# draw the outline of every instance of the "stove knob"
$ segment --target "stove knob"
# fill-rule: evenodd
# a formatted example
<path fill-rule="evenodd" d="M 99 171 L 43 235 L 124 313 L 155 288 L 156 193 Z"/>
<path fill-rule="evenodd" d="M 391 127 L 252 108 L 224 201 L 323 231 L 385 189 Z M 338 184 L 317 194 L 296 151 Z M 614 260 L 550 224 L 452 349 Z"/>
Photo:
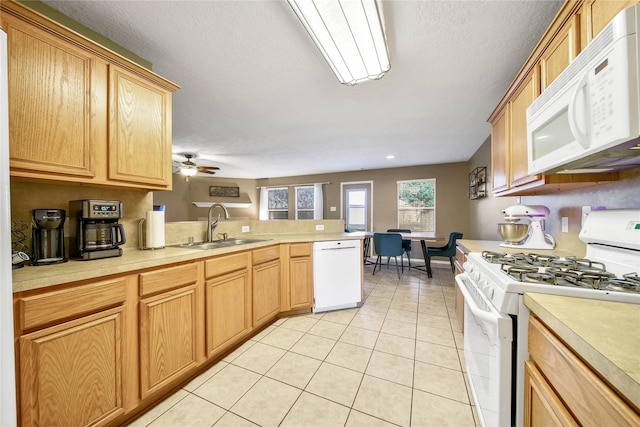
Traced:
<path fill-rule="evenodd" d="M 495 291 L 494 288 L 488 285 L 487 286 L 485 290 L 485 294 L 489 299 L 493 299 Z"/>
<path fill-rule="evenodd" d="M 463 264 L 463 267 L 465 271 L 469 272 L 473 270 L 473 264 L 472 264 L 467 261 L 466 260 Z"/>

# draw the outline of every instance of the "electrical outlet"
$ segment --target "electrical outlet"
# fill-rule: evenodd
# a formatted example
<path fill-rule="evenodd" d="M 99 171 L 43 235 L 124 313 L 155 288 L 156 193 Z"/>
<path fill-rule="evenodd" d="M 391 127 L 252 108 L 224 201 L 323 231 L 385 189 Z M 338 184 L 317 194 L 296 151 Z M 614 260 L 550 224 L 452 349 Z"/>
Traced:
<path fill-rule="evenodd" d="M 330 209 L 331 212 L 336 212 L 337 208 L 335 206 L 331 206 Z"/>
<path fill-rule="evenodd" d="M 562 217 L 561 220 L 561 231 L 565 233 L 568 233 L 569 224 L 569 220 L 568 217 Z"/>
<path fill-rule="evenodd" d="M 250 226 L 242 226 L 242 232 L 245 233 L 250 232 Z"/>
<path fill-rule="evenodd" d="M 316 231 L 324 231 L 324 225 L 320 224 L 319 224 L 315 226 Z"/>

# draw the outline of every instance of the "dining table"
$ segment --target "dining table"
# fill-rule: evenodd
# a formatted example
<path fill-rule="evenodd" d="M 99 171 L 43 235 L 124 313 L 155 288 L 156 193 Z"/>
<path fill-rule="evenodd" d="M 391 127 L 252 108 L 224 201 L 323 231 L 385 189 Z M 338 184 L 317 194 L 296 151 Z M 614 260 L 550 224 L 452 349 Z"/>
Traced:
<path fill-rule="evenodd" d="M 435 243 L 442 244 L 448 239 L 442 236 L 438 236 L 435 232 L 412 232 L 410 233 L 402 232 L 390 234 L 400 234 L 403 240 L 419 241 L 421 246 L 424 262 L 425 263 L 424 267 L 420 265 L 415 266 L 411 266 L 411 268 L 426 272 L 428 278 L 432 278 L 432 270 L 427 248 L 429 243 Z M 364 239 L 363 245 L 364 249 L 364 258 L 366 263 L 367 253 L 368 255 L 371 240 L 375 232 L 371 231 L 366 231 L 362 232 L 355 232 L 363 235 Z"/>

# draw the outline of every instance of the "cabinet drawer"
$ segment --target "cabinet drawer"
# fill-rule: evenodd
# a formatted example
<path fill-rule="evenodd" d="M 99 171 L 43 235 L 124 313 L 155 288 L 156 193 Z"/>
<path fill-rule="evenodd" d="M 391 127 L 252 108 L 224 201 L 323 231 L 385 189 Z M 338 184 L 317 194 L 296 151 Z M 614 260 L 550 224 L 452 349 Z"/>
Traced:
<path fill-rule="evenodd" d="M 467 254 L 458 246 L 456 248 L 456 256 L 455 256 L 457 263 L 460 265 L 461 269 L 463 265 L 467 258 Z"/>
<path fill-rule="evenodd" d="M 119 304 L 125 301 L 125 293 L 127 277 L 119 278 L 83 286 L 26 297 L 17 298 L 18 321 L 20 330 L 28 329 L 81 315 Z"/>
<path fill-rule="evenodd" d="M 197 282 L 198 276 L 198 266 L 196 262 L 191 264 L 183 265 L 161 269 L 146 273 L 140 274 L 140 295 L 143 296 L 190 284 Z"/>
<path fill-rule="evenodd" d="M 299 257 L 310 256 L 312 253 L 312 244 L 310 243 L 301 243 L 299 244 L 291 244 L 290 247 L 290 257 Z"/>
<path fill-rule="evenodd" d="M 241 253 L 217 257 L 205 261 L 205 274 L 206 278 L 217 276 L 239 270 L 248 268 L 250 264 L 249 259 L 250 252 L 243 252 Z"/>
<path fill-rule="evenodd" d="M 273 246 L 259 249 L 253 251 L 253 265 L 256 265 L 275 260 L 280 258 L 280 246 Z"/>
<path fill-rule="evenodd" d="M 531 358 L 539 368 L 555 391 L 564 401 L 568 409 L 573 413 L 580 424 L 587 426 L 601 426 L 605 425 L 626 426 L 640 426 L 640 416 L 606 383 L 587 365 L 536 318 L 532 316 L 529 323 L 529 350 Z"/>

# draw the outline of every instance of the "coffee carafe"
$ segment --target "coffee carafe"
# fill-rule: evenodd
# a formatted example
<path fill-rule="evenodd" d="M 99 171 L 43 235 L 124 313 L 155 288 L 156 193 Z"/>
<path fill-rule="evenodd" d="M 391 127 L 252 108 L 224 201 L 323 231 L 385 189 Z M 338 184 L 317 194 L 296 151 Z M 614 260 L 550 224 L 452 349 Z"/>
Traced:
<path fill-rule="evenodd" d="M 32 251 L 31 264 L 35 266 L 62 263 L 68 261 L 65 255 L 64 238 L 64 230 L 63 228 L 66 217 L 66 211 L 59 209 L 36 209 L 32 211 Z"/>
<path fill-rule="evenodd" d="M 70 202 L 70 233 L 74 233 L 70 237 L 70 256 L 75 259 L 88 260 L 122 256 L 122 250 L 119 246 L 127 242 L 123 225 L 118 223 L 122 215 L 122 205 L 121 201 L 105 200 L 92 200 L 79 200 Z"/>

